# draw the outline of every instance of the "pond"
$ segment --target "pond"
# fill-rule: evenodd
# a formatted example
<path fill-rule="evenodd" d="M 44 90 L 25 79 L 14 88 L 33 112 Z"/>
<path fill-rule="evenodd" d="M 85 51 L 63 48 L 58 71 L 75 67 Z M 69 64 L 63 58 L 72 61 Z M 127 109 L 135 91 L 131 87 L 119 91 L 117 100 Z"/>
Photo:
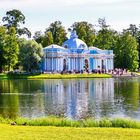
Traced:
<path fill-rule="evenodd" d="M 108 118 L 117 117 L 122 117 L 135 119 L 140 120 L 140 79 L 138 78 L 96 78 L 94 79 L 69 79 L 65 80 L 61 79 L 55 80 L 50 80 L 46 79 L 40 80 L 25 80 L 27 79 L 19 80 L 0 80 L 0 115 L 4 117 L 8 117 L 13 118 L 20 116 L 30 118 L 49 116 L 57 116 L 70 118 L 75 119 L 96 118 L 110 117 Z"/>

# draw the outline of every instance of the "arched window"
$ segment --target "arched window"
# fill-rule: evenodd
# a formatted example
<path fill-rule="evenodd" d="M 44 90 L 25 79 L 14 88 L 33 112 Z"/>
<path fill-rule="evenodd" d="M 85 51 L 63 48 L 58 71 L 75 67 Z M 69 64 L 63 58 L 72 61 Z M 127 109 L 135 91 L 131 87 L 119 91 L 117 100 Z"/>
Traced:
<path fill-rule="evenodd" d="M 81 44 L 80 47 L 81 48 L 85 48 L 86 47 L 85 44 Z"/>
<path fill-rule="evenodd" d="M 66 43 L 64 47 L 65 48 L 66 48 L 67 50 L 68 46 Z"/>

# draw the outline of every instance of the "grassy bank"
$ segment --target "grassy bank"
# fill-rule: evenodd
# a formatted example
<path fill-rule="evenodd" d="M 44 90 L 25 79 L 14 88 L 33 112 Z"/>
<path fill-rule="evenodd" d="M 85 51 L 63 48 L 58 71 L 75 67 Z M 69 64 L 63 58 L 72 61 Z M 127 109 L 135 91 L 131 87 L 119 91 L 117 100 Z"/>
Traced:
<path fill-rule="evenodd" d="M 19 139 L 26 140 L 33 140 L 31 139 L 38 140 L 47 140 L 45 139 L 52 140 L 94 140 L 135 140 L 140 139 L 140 122 L 131 120 L 123 119 L 109 119 L 94 120 L 92 119 L 75 121 L 77 120 L 70 120 L 62 118 L 51 117 L 41 118 L 32 119 L 22 118 L 13 119 L 13 120 L 9 119 L 5 119 L 1 117 L 0 118 L 0 138 L 6 140 L 21 140 Z M 117 128 L 112 128 L 114 127 L 119 127 Z M 132 128 L 134 129 L 129 129 Z"/>
<path fill-rule="evenodd" d="M 8 75 L 3 73 L 0 74 L 0 79 L 8 79 Z"/>
<path fill-rule="evenodd" d="M 0 74 L 0 79 L 64 79 L 79 78 L 111 78 L 112 76 L 113 75 L 105 74 L 43 74 L 33 75 L 17 74 L 9 74 L 11 75 L 4 74 Z"/>
<path fill-rule="evenodd" d="M 0 139 L 5 140 L 47 140 L 94 140 L 92 139 L 97 140 L 136 140 L 140 139 L 140 130 L 136 129 L 132 129 L 114 128 L 80 128 L 62 127 L 55 127 L 35 126 L 13 126 L 5 124 L 0 124 Z"/>
<path fill-rule="evenodd" d="M 135 73 L 140 76 L 140 72 Z"/>
<path fill-rule="evenodd" d="M 131 120 L 127 119 L 118 118 L 110 119 L 103 119 L 97 120 L 93 119 L 79 120 L 71 120 L 63 118 L 50 117 L 40 118 L 31 119 L 23 118 L 17 118 L 12 120 L 10 119 L 5 119 L 1 117 L 0 118 L 0 123 L 7 124 L 11 124 L 15 123 L 15 125 L 19 125 L 36 126 L 49 126 L 66 127 L 98 127 L 114 127 L 131 128 L 140 129 L 140 122 L 138 121 Z"/>

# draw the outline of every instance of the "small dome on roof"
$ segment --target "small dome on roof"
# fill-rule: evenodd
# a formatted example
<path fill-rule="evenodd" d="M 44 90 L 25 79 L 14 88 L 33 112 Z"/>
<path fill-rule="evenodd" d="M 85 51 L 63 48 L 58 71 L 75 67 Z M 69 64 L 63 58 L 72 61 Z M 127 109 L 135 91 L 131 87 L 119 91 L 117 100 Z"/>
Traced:
<path fill-rule="evenodd" d="M 52 44 L 48 46 L 43 49 L 53 49 L 51 48 L 60 49 L 64 49 L 64 48 L 60 46 L 55 44 Z"/>
<path fill-rule="evenodd" d="M 70 49 L 87 49 L 88 48 L 85 42 L 79 39 L 78 38 L 77 33 L 76 35 L 76 31 L 73 31 L 71 34 L 70 39 L 69 39 L 63 43 L 62 47 Z"/>

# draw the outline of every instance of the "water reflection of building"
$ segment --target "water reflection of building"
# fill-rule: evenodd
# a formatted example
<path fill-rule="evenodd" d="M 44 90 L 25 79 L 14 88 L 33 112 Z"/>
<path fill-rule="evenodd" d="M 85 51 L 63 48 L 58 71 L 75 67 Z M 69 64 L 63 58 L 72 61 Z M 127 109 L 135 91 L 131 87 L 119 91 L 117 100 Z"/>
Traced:
<path fill-rule="evenodd" d="M 52 115 L 63 116 L 64 114 L 64 112 L 65 108 L 64 110 L 65 94 L 64 85 L 62 81 L 60 80 L 45 80 L 44 82 L 45 98 L 45 111 L 46 115 Z"/>
<path fill-rule="evenodd" d="M 87 106 L 88 108 L 87 102 L 88 104 L 87 98 L 88 100 L 87 92 L 85 92 L 85 80 L 50 80 L 44 82 L 45 86 L 45 107 L 46 115 L 52 115 L 63 116 L 71 118 L 79 118 L 83 115 L 87 113 L 83 113 L 88 110 Z"/>
<path fill-rule="evenodd" d="M 90 80 L 89 91 L 89 113 L 92 117 L 96 117 L 97 118 L 103 116 L 105 117 L 107 113 L 108 114 L 111 110 L 112 112 L 111 107 L 114 106 L 114 79 L 112 78 L 108 79 L 98 79 Z"/>
<path fill-rule="evenodd" d="M 0 106 L 0 114 L 3 116 L 14 118 L 12 117 L 20 116 L 32 118 L 33 117 L 38 117 L 52 115 L 63 116 L 76 119 L 79 119 L 87 117 L 97 117 L 95 118 L 104 117 L 129 117 L 135 119 L 139 119 L 140 109 L 139 98 L 140 90 L 140 82 L 138 78 L 133 78 L 128 80 L 123 78 L 123 79 L 119 78 L 115 79 L 101 79 L 84 79 L 60 80 L 62 79 L 56 80 L 24 80 L 20 80 L 1 81 L 1 85 Z M 15 92 L 9 95 L 7 92 Z"/>
<path fill-rule="evenodd" d="M 114 100 L 114 83 L 113 79 L 73 79 L 71 80 L 52 80 L 46 81 L 44 82 L 45 86 L 45 107 L 46 115 L 53 115 L 64 116 L 69 118 L 78 119 L 85 118 L 89 116 L 102 116 L 102 112 L 103 114 L 106 112 L 107 108 L 111 106 L 110 101 Z"/>
<path fill-rule="evenodd" d="M 89 90 L 85 88 L 88 81 L 86 80 L 70 80 L 68 84 L 67 91 L 67 106 L 66 115 L 71 118 L 78 119 L 84 118 L 88 111 L 88 94 L 87 90 Z"/>
<path fill-rule="evenodd" d="M 20 100 L 23 102 L 20 102 L 21 106 L 22 106 L 20 114 L 23 116 L 30 117 L 36 117 L 52 115 L 71 118 L 74 119 L 80 119 L 90 117 L 100 117 L 104 116 L 110 112 L 110 107 L 111 109 L 114 105 L 114 80 L 112 79 L 72 79 L 64 80 L 60 79 L 56 80 L 50 80 L 43 80 L 44 88 L 43 93 L 39 93 L 27 94 L 20 96 Z"/>

